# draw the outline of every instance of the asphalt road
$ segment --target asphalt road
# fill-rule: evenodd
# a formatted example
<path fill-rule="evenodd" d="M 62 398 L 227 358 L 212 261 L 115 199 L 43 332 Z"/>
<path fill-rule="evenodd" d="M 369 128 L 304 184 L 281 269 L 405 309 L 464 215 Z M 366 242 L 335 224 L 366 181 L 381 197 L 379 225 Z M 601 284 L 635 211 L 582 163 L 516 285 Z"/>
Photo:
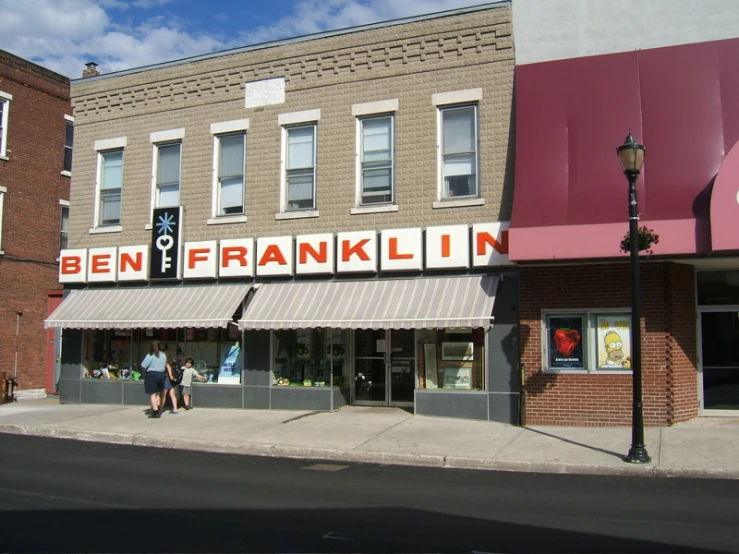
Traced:
<path fill-rule="evenodd" d="M 739 481 L 554 475 L 332 463 L 175 451 L 0 434 L 0 552 L 445 552 L 658 552 L 739 551 Z"/>

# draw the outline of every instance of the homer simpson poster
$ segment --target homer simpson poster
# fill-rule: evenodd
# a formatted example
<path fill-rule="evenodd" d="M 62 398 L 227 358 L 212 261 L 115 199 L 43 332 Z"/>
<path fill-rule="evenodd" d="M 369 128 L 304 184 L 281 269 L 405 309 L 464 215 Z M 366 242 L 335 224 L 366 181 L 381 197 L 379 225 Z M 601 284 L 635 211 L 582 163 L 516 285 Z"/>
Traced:
<path fill-rule="evenodd" d="M 598 317 L 597 322 L 598 362 L 598 367 L 606 369 L 631 369 L 631 349 L 630 316 L 620 314 L 612 316 Z"/>

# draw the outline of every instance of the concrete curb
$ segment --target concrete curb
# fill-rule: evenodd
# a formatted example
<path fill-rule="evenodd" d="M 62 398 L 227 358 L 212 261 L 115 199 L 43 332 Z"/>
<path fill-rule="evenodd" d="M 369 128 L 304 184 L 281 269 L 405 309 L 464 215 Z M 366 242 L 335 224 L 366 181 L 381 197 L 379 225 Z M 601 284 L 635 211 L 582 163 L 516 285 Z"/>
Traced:
<path fill-rule="evenodd" d="M 728 479 L 739 479 L 739 468 L 706 468 L 646 466 L 625 464 L 621 466 L 493 459 L 439 455 L 428 455 L 301 447 L 193 439 L 188 439 L 135 434 L 94 431 L 79 431 L 10 424 L 0 424 L 0 433 L 34 436 L 113 444 L 228 454 L 330 461 L 477 470 L 616 476 Z"/>

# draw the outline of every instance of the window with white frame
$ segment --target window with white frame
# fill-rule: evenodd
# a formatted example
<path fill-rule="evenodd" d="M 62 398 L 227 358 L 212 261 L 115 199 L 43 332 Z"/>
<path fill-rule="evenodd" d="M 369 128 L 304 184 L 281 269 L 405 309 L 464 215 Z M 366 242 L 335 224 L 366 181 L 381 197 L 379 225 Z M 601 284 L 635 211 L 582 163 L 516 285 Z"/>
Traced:
<path fill-rule="evenodd" d="M 3 250 L 2 238 L 3 228 L 4 202 L 4 197 L 7 191 L 6 187 L 0 185 L 0 254 Z"/>
<path fill-rule="evenodd" d="M 439 113 L 441 125 L 441 145 L 442 199 L 475 198 L 479 196 L 478 155 L 478 140 L 477 105 L 445 107 L 439 108 Z"/>
<path fill-rule="evenodd" d="M 175 143 L 159 144 L 156 145 L 156 196 L 155 207 L 173 207 L 179 205 L 181 158 L 181 142 L 173 142 Z"/>
<path fill-rule="evenodd" d="M 68 245 L 68 238 L 69 216 L 69 201 L 59 200 L 61 210 L 60 211 L 60 250 L 66 249 Z"/>
<path fill-rule="evenodd" d="M 316 196 L 315 192 L 316 176 L 315 166 L 316 152 L 316 123 L 288 127 L 284 128 L 286 149 L 285 164 L 285 194 L 284 211 L 315 210 L 316 206 Z"/>
<path fill-rule="evenodd" d="M 72 166 L 73 143 L 74 133 L 74 125 L 73 127 L 74 118 L 70 116 L 65 115 L 65 136 L 64 149 L 63 172 L 71 174 Z"/>
<path fill-rule="evenodd" d="M 391 114 L 381 116 L 359 118 L 360 132 L 360 150 L 359 154 L 360 172 L 360 205 L 390 204 L 394 202 L 394 173 L 393 169 L 394 159 L 394 118 Z"/>
<path fill-rule="evenodd" d="M 122 181 L 123 159 L 123 149 L 117 149 L 115 150 L 103 151 L 98 153 L 99 167 L 99 191 L 98 226 L 115 225 L 119 225 L 121 218 L 121 201 Z"/>
<path fill-rule="evenodd" d="M 216 190 L 217 216 L 242 215 L 245 211 L 245 158 L 246 136 L 245 132 L 236 133 L 216 136 L 217 147 Z"/>
<path fill-rule="evenodd" d="M 631 313 L 627 310 L 590 310 L 586 311 L 560 312 L 545 313 L 543 321 L 543 357 L 543 370 L 552 372 L 565 371 L 597 372 L 618 370 L 630 372 L 632 351 L 631 332 Z"/>
<path fill-rule="evenodd" d="M 5 157 L 7 154 L 7 142 L 8 132 L 7 134 L 8 126 L 10 102 L 13 96 L 0 90 L 0 157 Z"/>

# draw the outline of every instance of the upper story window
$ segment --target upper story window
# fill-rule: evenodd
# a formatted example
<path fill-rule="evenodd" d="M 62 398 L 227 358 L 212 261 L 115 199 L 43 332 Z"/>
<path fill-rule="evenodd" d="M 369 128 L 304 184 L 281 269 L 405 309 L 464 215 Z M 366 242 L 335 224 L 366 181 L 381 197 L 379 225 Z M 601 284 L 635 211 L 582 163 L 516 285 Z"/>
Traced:
<path fill-rule="evenodd" d="M 74 135 L 74 118 L 65 114 L 65 134 L 64 151 L 63 172 L 66 174 L 71 174 L 72 166 L 73 141 Z"/>
<path fill-rule="evenodd" d="M 466 90 L 432 94 L 432 104 L 438 108 L 439 198 L 443 201 L 461 200 L 466 201 L 480 197 L 480 178 L 478 169 L 479 161 L 478 103 L 482 98 L 482 89 L 470 89 Z"/>
<path fill-rule="evenodd" d="M 218 162 L 218 215 L 236 215 L 244 213 L 244 190 L 245 146 L 246 133 L 240 133 L 231 135 L 218 136 L 219 149 Z"/>
<path fill-rule="evenodd" d="M 308 111 L 280 114 L 277 119 L 282 127 L 282 188 L 281 192 L 282 206 L 281 211 L 285 213 L 290 212 L 300 212 L 306 217 L 316 215 L 316 144 L 317 122 L 320 118 L 320 110 L 308 110 Z"/>
<path fill-rule="evenodd" d="M 360 205 L 390 204 L 394 202 L 393 149 L 393 115 L 359 118 L 359 124 L 361 129 L 360 136 L 360 188 Z"/>
<path fill-rule="evenodd" d="M 179 206 L 181 151 L 181 143 L 177 143 L 157 145 L 156 195 L 156 207 Z"/>
<path fill-rule="evenodd" d="M 305 126 L 290 127 L 286 129 L 287 139 L 287 151 L 285 168 L 286 195 L 285 211 L 300 210 L 314 210 L 316 205 L 315 184 L 315 150 L 316 124 Z"/>
<path fill-rule="evenodd" d="M 99 188 L 100 199 L 99 214 L 99 225 L 119 225 L 121 220 L 121 198 L 122 182 L 123 160 L 123 149 L 100 152 L 99 155 L 100 173 Z"/>
<path fill-rule="evenodd" d="M 212 217 L 207 223 L 222 223 L 236 221 L 244 221 L 245 207 L 245 169 L 246 147 L 246 134 L 249 124 L 248 119 L 211 123 L 211 132 L 214 136 L 213 179 L 213 194 Z"/>
<path fill-rule="evenodd" d="M 125 137 L 114 138 L 96 141 L 94 146 L 97 153 L 97 179 L 94 224 L 96 228 L 107 227 L 109 231 L 111 226 L 119 226 L 121 222 L 121 205 L 124 150 L 127 141 Z"/>
<path fill-rule="evenodd" d="M 7 153 L 7 134 L 9 114 L 10 102 L 13 96 L 0 90 L 0 157 L 6 157 Z"/>
<path fill-rule="evenodd" d="M 153 173 L 152 209 L 158 207 L 172 207 L 180 205 L 180 186 L 182 141 L 185 135 L 185 128 L 154 132 L 150 134 L 150 142 L 154 144 Z"/>
<path fill-rule="evenodd" d="M 64 200 L 59 201 L 61 210 L 60 213 L 60 250 L 67 249 L 68 245 L 68 238 L 69 216 L 69 202 Z"/>
<path fill-rule="evenodd" d="M 475 197 L 479 196 L 477 162 L 478 152 L 477 145 L 478 141 L 477 132 L 477 106 L 472 106 L 441 108 L 442 146 L 441 153 L 442 157 L 443 187 L 443 198 L 448 199 L 464 197 Z"/>

